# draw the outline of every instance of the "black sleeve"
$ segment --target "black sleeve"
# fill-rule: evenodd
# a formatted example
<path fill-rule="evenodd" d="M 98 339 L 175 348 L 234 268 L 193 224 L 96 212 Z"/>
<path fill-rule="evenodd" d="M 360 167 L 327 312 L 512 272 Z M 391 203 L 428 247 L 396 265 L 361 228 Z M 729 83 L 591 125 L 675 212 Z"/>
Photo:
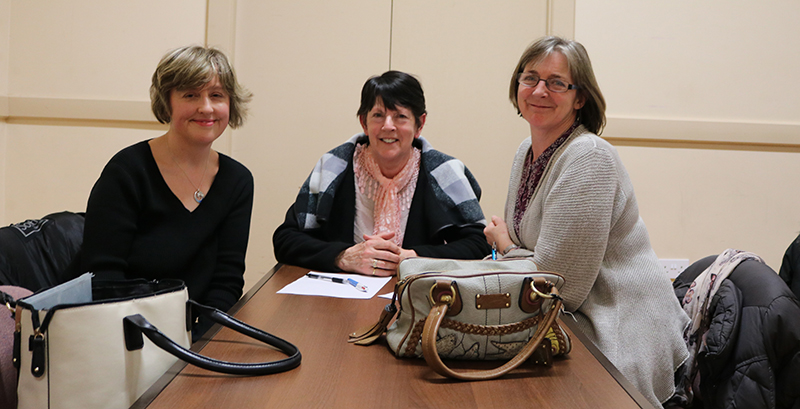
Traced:
<path fill-rule="evenodd" d="M 414 250 L 421 257 L 461 259 L 480 259 L 491 253 L 491 246 L 487 243 L 483 230 L 485 226 L 479 223 L 468 223 L 454 211 L 447 209 L 453 204 L 440 202 L 429 182 L 430 177 L 427 172 L 420 171 L 418 185 L 411 203 L 405 235 L 403 247 Z M 475 195 L 479 197 L 479 188 Z"/>
<path fill-rule="evenodd" d="M 207 290 L 200 302 L 227 312 L 239 299 L 243 293 L 246 251 L 248 243 L 253 202 L 254 183 L 252 175 L 249 171 L 243 170 L 241 175 L 236 178 L 236 188 L 230 200 L 231 206 L 217 232 L 218 236 L 218 244 L 215 267 Z"/>
<path fill-rule="evenodd" d="M 96 277 L 104 279 L 124 279 L 128 266 L 127 258 L 137 231 L 137 221 L 141 206 L 140 199 L 144 193 L 138 190 L 138 184 L 134 182 L 134 176 L 128 173 L 124 167 L 113 159 L 106 166 L 93 188 L 89 196 L 85 218 L 84 233 L 81 255 L 81 272 L 93 272 Z"/>
<path fill-rule="evenodd" d="M 799 298 L 800 298 L 800 280 L 796 276 L 800 270 L 800 235 L 788 246 L 783 258 L 779 273 L 779 275 Z"/>
<path fill-rule="evenodd" d="M 480 225 L 468 225 L 470 226 L 460 227 L 452 226 L 444 229 L 436 235 L 442 238 L 444 244 L 432 245 L 419 245 L 410 247 L 416 252 L 418 256 L 440 258 L 463 259 L 480 259 L 491 253 L 491 247 L 487 242 L 483 230 L 484 226 Z"/>
<path fill-rule="evenodd" d="M 284 223 L 275 230 L 273 237 L 273 247 L 277 261 L 283 263 L 307 268 L 312 270 L 332 272 L 341 271 L 335 264 L 335 259 L 340 253 L 354 244 L 342 241 L 329 241 L 322 238 L 323 234 L 322 229 L 302 231 L 297 224 L 297 218 L 293 204 L 287 211 Z"/>

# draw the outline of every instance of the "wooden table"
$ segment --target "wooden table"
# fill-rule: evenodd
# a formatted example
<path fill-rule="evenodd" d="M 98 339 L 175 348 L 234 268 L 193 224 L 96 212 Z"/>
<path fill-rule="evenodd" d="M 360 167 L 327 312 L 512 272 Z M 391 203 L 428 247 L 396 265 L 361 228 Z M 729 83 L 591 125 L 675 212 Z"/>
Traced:
<path fill-rule="evenodd" d="M 376 297 L 366 300 L 275 294 L 280 289 L 308 271 L 297 267 L 279 265 L 264 277 L 232 310 L 237 318 L 296 344 L 302 354 L 302 363 L 298 368 L 284 373 L 254 377 L 223 375 L 178 363 L 137 401 L 132 408 L 433 408 L 501 408 L 524 407 L 547 408 L 653 408 L 586 338 L 571 325 L 568 316 L 563 322 L 572 336 L 573 348 L 569 356 L 555 361 L 551 367 L 525 365 L 511 374 L 496 380 L 472 382 L 457 381 L 444 378 L 430 370 L 423 359 L 396 359 L 383 340 L 367 348 L 347 343 L 348 334 L 358 328 L 375 322 L 387 300 Z M 252 362 L 279 359 L 285 355 L 225 328 L 215 334 L 212 327 L 210 338 L 196 342 L 192 349 L 218 359 L 242 362 Z M 498 365 L 490 362 L 459 362 L 450 364 L 457 368 Z M 379 294 L 392 291 L 391 282 Z"/>

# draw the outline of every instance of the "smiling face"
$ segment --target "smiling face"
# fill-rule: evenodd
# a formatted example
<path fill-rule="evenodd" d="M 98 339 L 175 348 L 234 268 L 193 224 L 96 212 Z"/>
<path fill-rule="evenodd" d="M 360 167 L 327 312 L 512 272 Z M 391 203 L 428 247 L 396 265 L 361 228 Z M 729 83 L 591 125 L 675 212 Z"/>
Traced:
<path fill-rule="evenodd" d="M 411 155 L 413 140 L 419 137 L 427 115 L 422 114 L 418 125 L 410 109 L 397 105 L 394 110 L 385 108 L 382 100 L 378 98 L 374 105 L 360 121 L 365 134 L 369 136 L 370 150 L 385 177 L 391 178 L 401 170 Z"/>
<path fill-rule="evenodd" d="M 170 122 L 170 132 L 183 139 L 185 143 L 196 144 L 210 144 L 219 137 L 228 125 L 230 110 L 230 98 L 220 83 L 218 77 L 215 77 L 199 89 L 172 90 L 170 96 L 171 115 Z"/>
<path fill-rule="evenodd" d="M 547 89 L 544 81 L 540 81 L 535 87 L 530 87 L 520 84 L 517 91 L 517 101 L 521 115 L 530 123 L 532 137 L 551 143 L 570 127 L 575 120 L 577 112 L 584 104 L 583 98 L 579 96 L 575 90 L 569 90 L 563 93 L 555 93 Z M 533 73 L 544 79 L 558 78 L 567 83 L 574 84 L 566 58 L 561 52 L 553 52 L 540 61 L 532 62 L 525 66 L 523 73 Z"/>

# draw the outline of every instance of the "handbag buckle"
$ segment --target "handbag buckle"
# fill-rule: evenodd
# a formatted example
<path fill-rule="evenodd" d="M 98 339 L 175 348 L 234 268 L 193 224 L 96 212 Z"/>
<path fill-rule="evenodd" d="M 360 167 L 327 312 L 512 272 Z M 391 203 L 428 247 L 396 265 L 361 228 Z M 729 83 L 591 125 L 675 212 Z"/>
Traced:
<path fill-rule="evenodd" d="M 530 284 L 531 289 L 532 291 L 530 295 L 531 301 L 535 301 L 537 297 L 539 297 L 547 299 L 553 298 L 553 294 L 547 294 L 543 293 L 537 289 L 535 284 L 535 280 L 532 280 Z M 552 285 L 549 281 L 545 281 L 545 285 L 552 287 Z"/>
<path fill-rule="evenodd" d="M 448 304 L 449 308 L 453 305 L 455 298 L 454 296 L 456 292 L 454 287 L 451 283 L 449 286 L 450 291 L 442 290 L 441 282 L 435 282 L 432 286 L 429 292 L 429 299 L 432 305 L 443 303 Z"/>
<path fill-rule="evenodd" d="M 545 299 L 553 298 L 552 294 L 542 292 L 539 288 L 553 288 L 553 284 L 549 281 L 541 277 L 528 277 L 524 279 L 519 298 L 519 306 L 522 311 L 531 314 L 537 313 L 540 309 Z"/>
<path fill-rule="evenodd" d="M 443 280 L 437 280 L 432 286 L 429 292 L 429 301 L 431 305 L 448 304 L 448 310 L 446 315 L 451 316 L 456 315 L 461 312 L 462 306 L 456 282 L 452 281 L 448 282 Z"/>

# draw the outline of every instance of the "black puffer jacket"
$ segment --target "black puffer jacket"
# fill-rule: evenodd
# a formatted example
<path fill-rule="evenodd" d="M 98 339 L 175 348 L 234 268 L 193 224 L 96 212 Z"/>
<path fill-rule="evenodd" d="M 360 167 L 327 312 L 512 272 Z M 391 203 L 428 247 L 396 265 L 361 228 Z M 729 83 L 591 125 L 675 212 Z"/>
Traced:
<path fill-rule="evenodd" d="M 754 260 L 747 260 L 739 265 L 721 285 L 710 305 L 711 321 L 706 337 L 708 350 L 697 357 L 700 381 L 693 408 L 712 408 L 781 409 L 785 408 L 800 409 L 800 304 L 792 292 L 771 268 Z M 680 301 L 694 279 L 714 261 L 717 256 L 709 256 L 693 264 L 676 279 L 673 286 Z"/>
<path fill-rule="evenodd" d="M 40 219 L 28 220 L 0 228 L 0 285 L 10 285 L 22 287 L 34 292 L 60 284 L 77 275 L 78 269 L 78 255 L 83 241 L 84 213 L 60 212 L 47 215 Z"/>

